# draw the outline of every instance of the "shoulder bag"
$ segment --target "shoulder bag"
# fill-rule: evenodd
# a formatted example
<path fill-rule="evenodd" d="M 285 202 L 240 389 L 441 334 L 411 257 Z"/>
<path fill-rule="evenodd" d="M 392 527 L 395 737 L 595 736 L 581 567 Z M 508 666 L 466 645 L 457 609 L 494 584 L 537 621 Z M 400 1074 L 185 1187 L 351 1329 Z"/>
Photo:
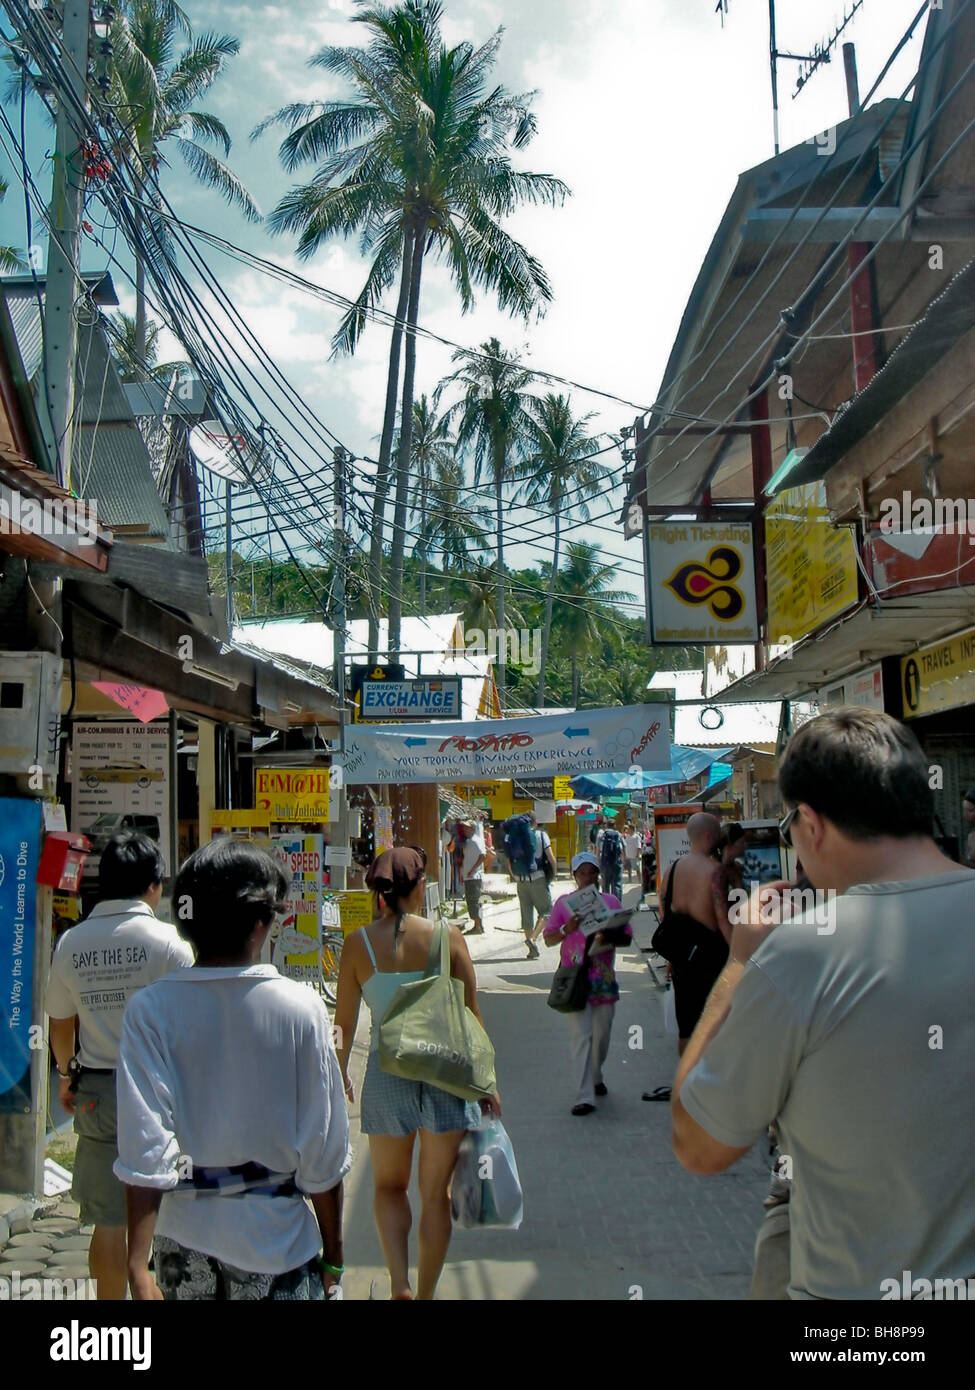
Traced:
<path fill-rule="evenodd" d="M 469 1102 L 491 1096 L 496 1090 L 494 1049 L 481 1023 L 466 1005 L 463 982 L 450 976 L 449 932 L 441 925 L 435 926 L 425 978 L 399 986 L 382 1018 L 379 1031 L 379 1063 L 381 1070 L 406 1079 L 428 1083 Z"/>
<path fill-rule="evenodd" d="M 670 871 L 661 920 L 651 939 L 651 950 L 670 962 L 671 966 L 678 969 L 688 966 L 693 958 L 703 964 L 705 960 L 718 962 L 719 957 L 727 957 L 727 944 L 720 932 L 708 930 L 689 915 L 672 910 L 672 897 L 677 864 L 676 860 Z"/>
<path fill-rule="evenodd" d="M 554 975 L 547 1002 L 550 1007 L 559 1012 L 579 1012 L 585 1009 L 588 1002 L 590 991 L 589 970 L 589 951 L 593 937 L 587 938 L 582 960 L 578 965 L 565 966 L 560 964 Z"/>

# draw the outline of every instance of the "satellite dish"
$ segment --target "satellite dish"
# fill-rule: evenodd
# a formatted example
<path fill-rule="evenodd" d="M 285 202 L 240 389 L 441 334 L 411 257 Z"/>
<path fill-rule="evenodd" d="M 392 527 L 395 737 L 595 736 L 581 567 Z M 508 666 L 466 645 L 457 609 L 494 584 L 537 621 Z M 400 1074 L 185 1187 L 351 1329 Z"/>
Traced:
<path fill-rule="evenodd" d="M 189 437 L 190 449 L 199 464 L 232 484 L 245 485 L 253 479 L 264 480 L 271 474 L 270 462 L 260 443 L 242 433 L 228 434 L 220 421 L 210 420 L 194 426 Z"/>

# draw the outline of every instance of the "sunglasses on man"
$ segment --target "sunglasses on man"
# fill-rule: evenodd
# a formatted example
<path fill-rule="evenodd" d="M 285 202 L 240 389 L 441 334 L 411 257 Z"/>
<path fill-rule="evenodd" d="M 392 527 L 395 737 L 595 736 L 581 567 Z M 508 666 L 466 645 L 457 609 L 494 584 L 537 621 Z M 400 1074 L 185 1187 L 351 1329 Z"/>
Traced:
<path fill-rule="evenodd" d="M 793 847 L 791 826 L 799 810 L 798 804 L 790 810 L 782 819 L 779 823 L 778 828 L 781 839 L 784 845 L 791 848 Z"/>

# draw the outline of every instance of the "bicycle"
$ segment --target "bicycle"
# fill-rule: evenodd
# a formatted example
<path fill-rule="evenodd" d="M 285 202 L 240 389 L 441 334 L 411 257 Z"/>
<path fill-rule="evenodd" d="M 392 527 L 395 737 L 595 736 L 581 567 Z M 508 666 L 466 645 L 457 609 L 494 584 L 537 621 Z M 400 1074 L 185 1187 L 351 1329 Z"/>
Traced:
<path fill-rule="evenodd" d="M 320 989 L 327 1003 L 334 1007 L 337 999 L 337 984 L 342 947 L 344 938 L 341 929 L 326 927 L 323 932 L 321 952 L 322 965 Z"/>

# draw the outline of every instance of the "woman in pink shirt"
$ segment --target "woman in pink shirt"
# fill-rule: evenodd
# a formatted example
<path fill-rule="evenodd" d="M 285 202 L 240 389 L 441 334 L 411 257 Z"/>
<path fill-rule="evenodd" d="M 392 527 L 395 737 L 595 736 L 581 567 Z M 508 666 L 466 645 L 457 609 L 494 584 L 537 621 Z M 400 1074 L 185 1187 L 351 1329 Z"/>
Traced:
<path fill-rule="evenodd" d="M 589 949 L 588 960 L 590 991 L 586 1007 L 580 1011 L 566 1014 L 572 1033 L 572 1065 L 577 1084 L 577 1100 L 571 1111 L 572 1115 L 587 1115 L 595 1110 L 595 1098 L 605 1096 L 608 1090 L 602 1079 L 602 1070 L 608 1051 L 613 1019 L 613 1007 L 620 998 L 614 967 L 616 947 L 605 940 L 603 932 L 596 932 Z M 568 904 L 568 894 L 557 901 L 546 922 L 543 937 L 546 946 L 561 945 L 561 965 L 566 966 L 579 965 L 583 959 L 587 938 Z M 579 889 L 599 883 L 600 863 L 595 854 L 583 852 L 575 855 L 571 861 L 572 872 Z M 607 906 L 617 910 L 621 907 L 619 898 L 604 892 L 602 897 Z M 618 930 L 629 941 L 632 937 L 632 928 L 628 925 Z"/>

